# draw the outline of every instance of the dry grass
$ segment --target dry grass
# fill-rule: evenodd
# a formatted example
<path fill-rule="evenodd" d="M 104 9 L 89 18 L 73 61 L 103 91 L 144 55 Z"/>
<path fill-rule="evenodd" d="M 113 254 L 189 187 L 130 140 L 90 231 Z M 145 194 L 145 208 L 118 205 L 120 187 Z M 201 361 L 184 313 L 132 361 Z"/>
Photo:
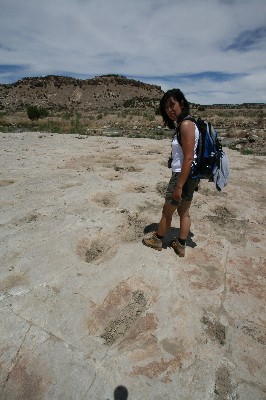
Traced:
<path fill-rule="evenodd" d="M 71 112 L 66 111 L 51 113 L 48 117 L 34 121 L 30 121 L 27 116 L 26 112 L 19 112 L 0 115 L 0 130 L 4 132 L 25 131 L 47 131 L 61 133 L 94 134 L 107 134 L 108 130 L 110 135 L 125 136 L 131 135 L 134 136 L 154 137 L 158 138 L 171 136 L 170 132 L 164 129 L 161 117 L 156 114 L 154 109 L 136 110 L 138 109 L 122 109 L 117 111 L 91 112 L 87 112 L 81 115 L 77 112 Z M 264 110 L 248 109 L 209 109 L 199 112 L 198 109 L 192 109 L 191 113 L 197 117 L 198 116 L 211 121 L 217 130 L 219 136 L 233 139 L 247 138 L 251 135 L 256 135 L 260 138 L 265 139 L 266 121 L 266 113 Z"/>

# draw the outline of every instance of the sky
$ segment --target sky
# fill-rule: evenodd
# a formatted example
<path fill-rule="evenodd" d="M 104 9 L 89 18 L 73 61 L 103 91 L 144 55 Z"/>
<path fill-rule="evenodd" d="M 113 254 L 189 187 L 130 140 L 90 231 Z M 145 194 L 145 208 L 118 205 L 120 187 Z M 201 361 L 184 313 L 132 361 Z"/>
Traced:
<path fill-rule="evenodd" d="M 118 74 L 144 82 L 159 85 L 165 91 L 172 88 L 180 88 L 184 93 L 188 101 L 200 104 L 213 104 L 266 103 L 266 0 L 22 0 L 0 0 L 0 84 L 12 83 L 25 77 L 53 75 L 69 76 L 81 79 L 87 79 L 106 74 Z"/>

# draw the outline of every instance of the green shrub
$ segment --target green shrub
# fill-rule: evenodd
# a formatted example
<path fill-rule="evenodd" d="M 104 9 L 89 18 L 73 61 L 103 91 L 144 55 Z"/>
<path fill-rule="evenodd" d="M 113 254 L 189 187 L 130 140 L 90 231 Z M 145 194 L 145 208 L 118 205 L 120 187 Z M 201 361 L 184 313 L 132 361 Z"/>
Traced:
<path fill-rule="evenodd" d="M 49 113 L 49 112 L 46 108 L 42 107 L 40 107 L 39 110 L 40 118 L 43 118 L 48 117 Z"/>
<path fill-rule="evenodd" d="M 85 125 L 81 122 L 80 117 L 77 113 L 71 120 L 71 122 L 70 133 L 83 134 L 87 133 L 86 132 L 86 128 Z"/>
<path fill-rule="evenodd" d="M 63 125 L 59 121 L 55 121 L 48 119 L 48 121 L 40 123 L 36 126 L 34 130 L 37 131 L 47 132 L 58 133 L 64 133 L 63 130 Z"/>
<path fill-rule="evenodd" d="M 34 120 L 38 120 L 40 117 L 40 112 L 37 106 L 28 106 L 27 109 L 27 114 L 29 119 Z"/>
<path fill-rule="evenodd" d="M 145 111 L 143 114 L 143 117 L 149 121 L 154 121 L 155 117 L 155 115 L 153 113 Z"/>
<path fill-rule="evenodd" d="M 198 111 L 201 112 L 205 111 L 205 107 L 202 105 L 201 104 L 198 108 Z"/>
<path fill-rule="evenodd" d="M 29 118 L 29 119 L 34 120 L 38 120 L 38 119 L 47 117 L 49 114 L 48 110 L 43 107 L 39 107 L 30 105 L 30 106 L 27 107 L 27 114 Z"/>
<path fill-rule="evenodd" d="M 254 151 L 251 149 L 243 149 L 241 152 L 241 154 L 246 155 L 250 155 L 254 154 Z"/>

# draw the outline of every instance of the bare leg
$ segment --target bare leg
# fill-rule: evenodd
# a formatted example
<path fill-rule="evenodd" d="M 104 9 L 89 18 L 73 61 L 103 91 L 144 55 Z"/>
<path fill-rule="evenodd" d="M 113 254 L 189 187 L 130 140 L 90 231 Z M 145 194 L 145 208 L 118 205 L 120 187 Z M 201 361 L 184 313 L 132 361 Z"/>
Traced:
<path fill-rule="evenodd" d="M 160 221 L 159 226 L 157 230 L 157 234 L 160 236 L 164 236 L 167 233 L 171 226 L 172 218 L 172 217 L 174 213 L 177 208 L 177 206 L 172 205 L 168 203 L 165 203 L 163 207 L 162 216 Z"/>
<path fill-rule="evenodd" d="M 170 229 L 173 215 L 177 208 L 180 220 L 180 224 L 179 239 L 186 240 L 190 230 L 190 220 L 189 209 L 192 201 L 183 201 L 178 207 L 170 204 L 166 202 L 163 207 L 162 216 L 157 230 L 157 234 L 156 236 L 154 232 L 151 237 L 144 237 L 143 242 L 146 246 L 151 247 L 157 250 L 162 250 L 162 241 L 158 236 L 165 236 L 169 229 Z M 185 246 L 175 239 L 171 242 L 170 246 L 174 249 L 175 253 L 180 257 L 185 257 Z"/>
<path fill-rule="evenodd" d="M 179 238 L 182 239 L 186 240 L 188 235 L 190 231 L 191 222 L 190 217 L 189 211 L 191 203 L 191 201 L 183 201 L 179 207 L 178 208 L 178 212 L 180 219 L 180 225 Z"/>
<path fill-rule="evenodd" d="M 183 201 L 179 207 L 174 206 L 168 203 L 165 203 L 163 208 L 162 215 L 157 232 L 158 235 L 163 236 L 167 233 L 171 226 L 172 217 L 176 209 L 177 209 L 180 219 L 180 228 L 179 235 L 180 239 L 186 239 L 189 233 L 191 224 L 190 216 L 189 211 L 191 205 L 191 201 Z"/>

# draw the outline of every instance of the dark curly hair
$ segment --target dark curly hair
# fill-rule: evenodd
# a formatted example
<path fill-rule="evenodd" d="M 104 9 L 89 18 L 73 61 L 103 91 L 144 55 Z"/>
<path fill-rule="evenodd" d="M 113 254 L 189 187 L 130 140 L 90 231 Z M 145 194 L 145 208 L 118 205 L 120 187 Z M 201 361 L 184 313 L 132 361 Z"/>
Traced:
<path fill-rule="evenodd" d="M 182 110 L 182 112 L 178 119 L 177 123 L 179 123 L 190 113 L 190 109 L 189 104 L 185 97 L 183 93 L 180 89 L 171 89 L 166 92 L 161 99 L 159 109 L 165 125 L 166 126 L 171 129 L 175 129 L 175 122 L 169 118 L 166 112 L 166 105 L 168 101 L 172 98 L 180 103 Z"/>

